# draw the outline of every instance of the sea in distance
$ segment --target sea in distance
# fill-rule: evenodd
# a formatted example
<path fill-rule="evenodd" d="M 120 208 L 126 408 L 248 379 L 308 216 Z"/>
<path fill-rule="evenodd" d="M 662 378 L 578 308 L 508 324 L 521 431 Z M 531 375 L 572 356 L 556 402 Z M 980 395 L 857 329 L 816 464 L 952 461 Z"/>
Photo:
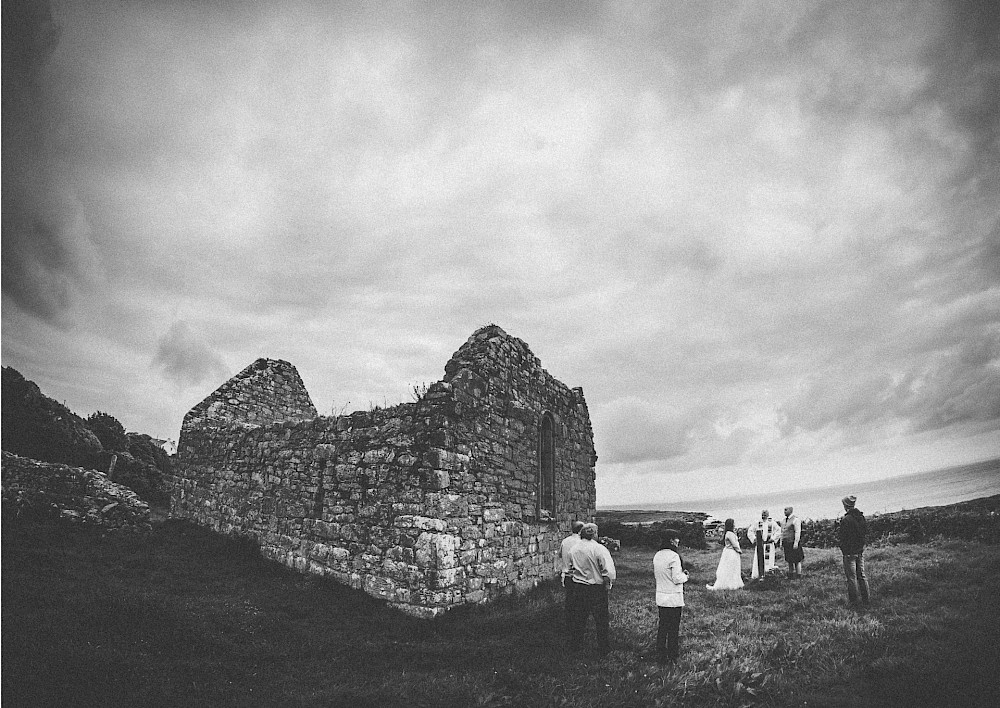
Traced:
<path fill-rule="evenodd" d="M 876 481 L 751 495 L 601 507 L 610 510 L 626 509 L 703 512 L 720 519 L 733 518 L 738 526 L 744 526 L 759 518 L 762 509 L 766 509 L 778 520 L 783 519 L 783 507 L 792 506 L 799 517 L 805 519 L 834 519 L 844 514 L 841 499 L 850 494 L 857 496 L 857 507 L 867 516 L 923 507 L 946 505 L 1000 494 L 1000 458 L 981 462 L 908 475 L 897 476 Z"/>

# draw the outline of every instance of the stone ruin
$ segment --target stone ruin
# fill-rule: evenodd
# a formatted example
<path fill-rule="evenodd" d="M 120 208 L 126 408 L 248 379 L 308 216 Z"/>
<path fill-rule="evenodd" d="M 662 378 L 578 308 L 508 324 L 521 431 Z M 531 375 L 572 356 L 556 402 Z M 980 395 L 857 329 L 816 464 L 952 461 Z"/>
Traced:
<path fill-rule="evenodd" d="M 111 481 L 106 474 L 91 469 L 30 459 L 2 451 L 0 458 L 3 514 L 19 519 L 57 519 L 75 524 L 109 530 L 151 531 L 151 508 L 129 488 Z"/>
<path fill-rule="evenodd" d="M 558 549 L 573 520 L 595 518 L 595 451 L 588 409 L 581 388 L 570 389 L 545 371 L 525 343 L 491 324 L 476 331 L 446 364 L 444 379 L 433 384 L 415 402 L 333 417 L 319 416 L 295 368 L 286 361 L 259 359 L 227 382 L 185 415 L 179 440 L 170 513 L 227 534 L 249 537 L 259 543 L 263 555 L 303 572 L 329 577 L 382 599 L 409 614 L 430 618 L 458 605 L 477 604 L 532 587 L 556 574 Z"/>

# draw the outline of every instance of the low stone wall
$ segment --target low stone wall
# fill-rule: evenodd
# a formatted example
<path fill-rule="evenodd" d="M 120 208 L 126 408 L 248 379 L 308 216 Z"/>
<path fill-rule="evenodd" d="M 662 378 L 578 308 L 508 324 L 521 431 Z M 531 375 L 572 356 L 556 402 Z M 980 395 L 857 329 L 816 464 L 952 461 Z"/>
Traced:
<path fill-rule="evenodd" d="M 5 514 L 12 513 L 18 518 L 39 519 L 57 519 L 111 529 L 151 530 L 150 511 L 147 504 L 128 488 L 110 481 L 105 474 L 88 469 L 38 461 L 2 452 L 2 500 Z"/>

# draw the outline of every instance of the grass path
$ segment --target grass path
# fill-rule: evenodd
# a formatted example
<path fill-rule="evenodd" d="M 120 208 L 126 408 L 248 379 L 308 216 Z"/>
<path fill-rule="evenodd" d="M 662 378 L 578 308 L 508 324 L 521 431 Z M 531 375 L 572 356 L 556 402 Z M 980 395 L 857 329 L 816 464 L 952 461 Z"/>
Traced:
<path fill-rule="evenodd" d="M 3 547 L 3 702 L 5 706 L 575 706 L 993 706 L 1000 703 L 1000 547 L 954 541 L 872 548 L 866 555 L 876 603 L 869 611 L 848 610 L 837 551 L 807 548 L 806 578 L 732 593 L 709 593 L 703 586 L 713 580 L 718 551 L 687 551 L 684 558 L 694 567 L 682 624 L 682 659 L 675 668 L 662 669 L 646 658 L 656 630 L 649 550 L 625 549 L 616 555 L 620 578 L 611 595 L 613 653 L 602 659 L 585 647 L 567 648 L 562 629 L 561 589 L 552 585 L 487 608 L 459 609 L 432 623 L 405 617 L 360 593 L 263 562 L 248 545 L 226 540 L 187 524 L 167 522 L 145 538 L 115 537 L 54 527 L 5 528 Z"/>

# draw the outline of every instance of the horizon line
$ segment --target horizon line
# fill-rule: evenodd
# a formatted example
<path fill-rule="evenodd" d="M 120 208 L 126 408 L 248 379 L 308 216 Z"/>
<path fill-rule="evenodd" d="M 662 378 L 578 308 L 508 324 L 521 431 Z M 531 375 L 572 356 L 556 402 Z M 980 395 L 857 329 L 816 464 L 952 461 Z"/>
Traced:
<path fill-rule="evenodd" d="M 861 488 L 876 484 L 880 485 L 900 479 L 916 477 L 922 475 L 928 475 L 990 463 L 1000 463 L 1000 457 L 990 457 L 979 461 L 915 472 L 895 475 L 879 479 L 856 483 Z M 704 502 L 709 501 L 718 503 L 733 500 L 754 499 L 773 496 L 773 492 L 744 495 L 733 495 L 722 497 L 704 497 L 688 500 L 680 500 L 675 503 Z M 633 510 L 650 512 L 655 511 L 685 511 L 689 513 L 708 513 L 689 509 L 657 509 L 630 507 L 624 504 L 616 504 L 602 507 L 597 505 L 597 510 L 621 511 Z M 781 494 L 794 494 L 808 492 L 816 492 L 826 489 L 830 490 L 854 484 L 849 482 L 838 484 L 782 490 Z M 656 505 L 662 502 L 649 502 Z"/>

